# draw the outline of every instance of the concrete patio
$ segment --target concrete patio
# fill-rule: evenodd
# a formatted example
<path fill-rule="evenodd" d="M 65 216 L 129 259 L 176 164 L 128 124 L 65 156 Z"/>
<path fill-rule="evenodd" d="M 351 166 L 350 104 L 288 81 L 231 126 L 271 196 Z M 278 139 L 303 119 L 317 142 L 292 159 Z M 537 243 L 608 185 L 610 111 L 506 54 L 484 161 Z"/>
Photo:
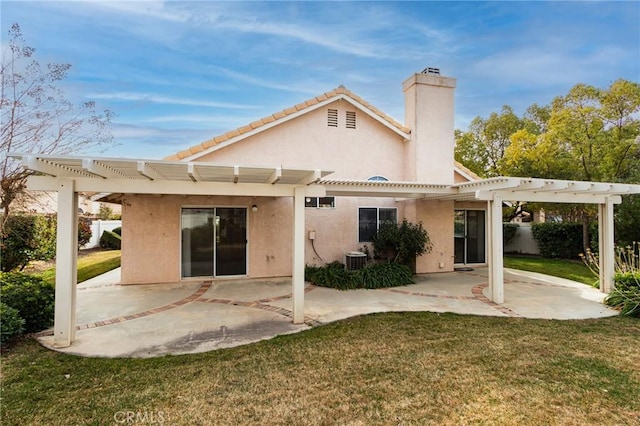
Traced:
<path fill-rule="evenodd" d="M 325 323 L 359 315 L 377 312 L 411 311 L 450 312 L 461 314 L 557 319 L 584 319 L 618 315 L 616 311 L 601 304 L 605 295 L 596 289 L 579 283 L 540 274 L 505 269 L 505 303 L 498 305 L 487 299 L 487 268 L 480 268 L 473 271 L 422 275 L 415 277 L 416 284 L 388 289 L 341 291 L 307 285 L 305 299 L 305 324 L 293 325 L 291 314 L 291 282 L 290 278 L 274 279 L 242 279 L 127 286 L 119 285 L 119 269 L 80 284 L 78 288 L 76 341 L 69 347 L 62 349 L 53 348 L 65 353 L 101 357 L 144 357 L 201 352 L 241 345 L 281 335 L 302 331 Z M 38 338 L 43 345 L 52 347 L 53 339 L 49 333 Z"/>

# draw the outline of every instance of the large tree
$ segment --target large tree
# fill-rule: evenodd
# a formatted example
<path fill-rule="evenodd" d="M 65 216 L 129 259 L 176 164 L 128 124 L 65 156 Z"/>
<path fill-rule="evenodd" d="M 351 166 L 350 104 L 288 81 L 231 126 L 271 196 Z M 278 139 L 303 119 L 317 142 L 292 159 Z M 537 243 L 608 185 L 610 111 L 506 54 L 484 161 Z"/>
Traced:
<path fill-rule="evenodd" d="M 619 78 L 604 90 L 586 84 L 576 84 L 566 95 L 556 97 L 550 106 L 532 105 L 522 117 L 512 117 L 513 110 L 504 106 L 501 115 L 494 113 L 487 120 L 480 117 L 474 119 L 467 132 L 456 132 L 456 159 L 484 176 L 504 175 L 560 179 L 640 183 L 640 84 Z M 620 237 L 633 234 L 640 237 L 640 232 L 630 233 L 636 223 L 640 223 L 640 213 L 637 209 L 638 199 L 628 199 L 617 209 L 618 225 L 624 230 Z M 586 234 L 586 223 L 593 218 L 594 209 L 587 206 L 560 205 L 552 208 L 565 217 L 584 221 Z M 489 121 L 494 124 L 493 131 L 487 132 Z M 496 146 L 501 149 L 488 149 L 487 146 Z M 504 133 L 510 133 L 505 141 Z M 495 126 L 500 126 L 500 131 L 495 130 Z"/>
<path fill-rule="evenodd" d="M 466 132 L 456 131 L 455 159 L 482 177 L 492 177 L 501 175 L 500 163 L 510 142 L 510 136 L 524 126 L 523 120 L 516 115 L 511 107 L 504 105 L 500 114 L 494 112 L 486 119 L 478 116 L 472 120 Z"/>
<path fill-rule="evenodd" d="M 64 63 L 48 63 L 42 66 L 35 56 L 35 49 L 26 44 L 18 24 L 13 24 L 8 33 L 8 41 L 2 53 L 1 70 L 1 90 L 0 111 L 1 118 L 0 175 L 0 207 L 2 214 L 0 225 L 2 230 L 11 211 L 11 204 L 25 192 L 27 178 L 31 172 L 25 170 L 14 160 L 6 155 L 10 152 L 23 153 L 60 154 L 79 153 L 86 149 L 113 142 L 109 126 L 114 115 L 108 110 L 97 112 L 95 102 L 85 101 L 77 106 L 67 99 L 62 89 L 62 82 L 67 76 L 71 65 Z"/>

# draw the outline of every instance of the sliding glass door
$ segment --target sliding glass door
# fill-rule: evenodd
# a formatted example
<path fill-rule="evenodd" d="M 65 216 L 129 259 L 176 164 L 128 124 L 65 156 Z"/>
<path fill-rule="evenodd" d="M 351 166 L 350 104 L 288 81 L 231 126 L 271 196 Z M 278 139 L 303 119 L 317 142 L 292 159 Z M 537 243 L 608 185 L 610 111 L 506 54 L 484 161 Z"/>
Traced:
<path fill-rule="evenodd" d="M 246 208 L 216 208 L 216 245 L 215 256 L 216 276 L 233 275 L 246 275 L 246 250 L 247 246 L 246 225 Z"/>
<path fill-rule="evenodd" d="M 486 242 L 485 211 L 481 210 L 456 210 L 454 218 L 454 251 L 455 263 L 460 264 L 477 264 L 486 262 Z"/>
<path fill-rule="evenodd" d="M 183 208 L 181 214 L 181 273 L 183 278 L 240 275 L 246 275 L 247 248 L 246 229 L 246 208 Z"/>

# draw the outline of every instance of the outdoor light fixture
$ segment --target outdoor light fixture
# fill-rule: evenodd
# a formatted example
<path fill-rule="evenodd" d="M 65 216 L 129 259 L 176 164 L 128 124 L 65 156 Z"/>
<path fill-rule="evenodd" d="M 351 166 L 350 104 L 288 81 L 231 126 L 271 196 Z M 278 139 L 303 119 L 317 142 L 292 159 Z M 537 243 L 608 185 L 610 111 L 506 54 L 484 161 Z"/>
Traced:
<path fill-rule="evenodd" d="M 258 210 L 258 206 L 255 204 L 254 204 L 251 209 L 252 209 L 252 212 L 257 212 Z"/>

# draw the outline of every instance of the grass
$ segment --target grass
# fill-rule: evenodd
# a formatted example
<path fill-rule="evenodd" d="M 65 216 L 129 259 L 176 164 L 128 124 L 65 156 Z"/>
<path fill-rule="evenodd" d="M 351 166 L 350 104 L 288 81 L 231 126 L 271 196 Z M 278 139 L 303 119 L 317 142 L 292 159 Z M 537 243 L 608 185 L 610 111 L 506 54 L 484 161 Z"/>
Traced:
<path fill-rule="evenodd" d="M 46 350 L 30 339 L 19 343 L 3 356 L 2 425 L 42 424 L 57 425 L 80 424 L 113 424 L 128 411 L 148 420 L 161 417 L 168 424 L 182 425 L 197 424 L 437 424 L 447 425 L 470 424 L 530 425 L 547 424 L 637 424 L 640 420 L 640 354 L 638 350 L 639 320 L 621 317 L 575 321 L 537 320 L 414 312 L 365 315 L 304 331 L 249 345 L 200 354 L 141 359 L 110 359 L 82 358 Z"/>
<path fill-rule="evenodd" d="M 121 257 L 121 250 L 103 250 L 101 251 L 94 251 L 78 258 L 78 283 L 82 282 L 116 268 L 120 267 Z M 55 283 L 55 267 L 44 270 L 36 274 L 51 283 Z"/>
<path fill-rule="evenodd" d="M 580 261 L 567 260 L 563 259 L 553 259 L 530 256 L 504 256 L 504 267 L 533 272 L 541 273 L 553 276 L 564 278 L 596 287 L 598 286 L 598 279 L 589 269 L 586 265 Z"/>

